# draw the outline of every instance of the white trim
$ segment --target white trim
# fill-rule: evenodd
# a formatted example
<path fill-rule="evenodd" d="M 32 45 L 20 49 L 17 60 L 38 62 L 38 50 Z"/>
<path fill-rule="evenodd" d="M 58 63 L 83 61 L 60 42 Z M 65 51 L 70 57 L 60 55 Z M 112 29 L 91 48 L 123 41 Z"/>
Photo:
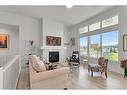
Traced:
<path fill-rule="evenodd" d="M 3 74 L 2 67 L 0 67 L 0 89 L 3 89 Z"/>
<path fill-rule="evenodd" d="M 18 76 L 16 80 L 15 86 L 15 90 L 17 88 L 17 84 L 18 84 L 21 72 L 21 66 L 19 61 L 19 71 Z"/>
<path fill-rule="evenodd" d="M 66 49 L 66 47 L 64 46 L 41 46 L 40 49 L 43 50 L 59 50 Z"/>

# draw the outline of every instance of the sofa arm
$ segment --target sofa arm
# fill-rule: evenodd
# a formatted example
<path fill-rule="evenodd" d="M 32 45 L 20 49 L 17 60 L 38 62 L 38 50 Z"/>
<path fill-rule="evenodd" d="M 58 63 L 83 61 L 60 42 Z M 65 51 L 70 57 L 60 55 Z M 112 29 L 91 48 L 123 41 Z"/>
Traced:
<path fill-rule="evenodd" d="M 52 70 L 45 71 L 38 73 L 34 74 L 32 77 L 32 81 L 33 83 L 37 82 L 48 79 L 59 76 L 66 74 L 69 74 L 70 70 L 69 67 L 64 67 L 60 68 Z"/>

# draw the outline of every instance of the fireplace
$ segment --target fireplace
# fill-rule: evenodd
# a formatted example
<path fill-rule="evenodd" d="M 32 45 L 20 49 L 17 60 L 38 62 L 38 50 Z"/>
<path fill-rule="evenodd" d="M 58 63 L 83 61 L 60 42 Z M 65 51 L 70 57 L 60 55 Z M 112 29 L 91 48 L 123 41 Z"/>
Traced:
<path fill-rule="evenodd" d="M 59 52 L 57 51 L 52 51 L 54 52 L 49 52 L 49 62 L 59 62 Z"/>

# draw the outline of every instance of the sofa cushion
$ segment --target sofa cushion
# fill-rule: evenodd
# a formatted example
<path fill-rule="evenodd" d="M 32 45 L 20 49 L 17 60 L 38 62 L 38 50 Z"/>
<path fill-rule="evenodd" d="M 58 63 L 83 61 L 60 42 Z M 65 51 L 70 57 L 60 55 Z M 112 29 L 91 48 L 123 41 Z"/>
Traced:
<path fill-rule="evenodd" d="M 41 71 L 46 71 L 46 69 L 45 65 L 43 61 L 39 61 L 38 63 L 41 69 Z"/>
<path fill-rule="evenodd" d="M 32 56 L 32 62 L 33 60 L 32 65 L 33 69 L 37 72 L 47 71 L 46 70 L 45 66 L 42 60 L 41 62 L 40 59 L 35 55 Z"/>
<path fill-rule="evenodd" d="M 36 73 L 36 74 L 32 76 L 32 79 L 34 83 L 37 82 L 39 82 L 43 80 L 47 80 L 51 79 L 51 82 L 53 78 L 56 78 L 61 76 L 66 75 L 68 76 L 69 72 L 70 72 L 69 67 L 61 67 L 61 68 L 50 70 L 43 72 Z M 66 79 L 65 78 L 65 80 L 66 80 Z M 56 81 L 57 81 L 57 80 L 56 79 Z"/>
<path fill-rule="evenodd" d="M 45 65 L 46 70 L 49 70 L 49 63 L 44 63 Z"/>

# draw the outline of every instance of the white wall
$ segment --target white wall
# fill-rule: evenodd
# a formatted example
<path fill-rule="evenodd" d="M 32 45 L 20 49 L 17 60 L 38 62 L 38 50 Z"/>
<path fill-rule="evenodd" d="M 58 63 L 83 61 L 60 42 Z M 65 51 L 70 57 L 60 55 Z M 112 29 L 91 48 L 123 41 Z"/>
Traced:
<path fill-rule="evenodd" d="M 39 42 L 40 36 L 39 38 L 39 33 L 41 29 L 39 28 L 41 28 L 39 24 L 40 24 L 38 20 L 28 17 L 20 15 L 19 15 L 12 13 L 4 12 L 0 12 L 0 23 L 12 25 L 17 26 L 19 26 L 19 44 L 20 42 L 19 49 L 19 54 L 23 55 L 22 56 L 22 59 L 25 53 L 26 55 L 25 48 L 25 42 L 28 40 L 34 40 L 36 44 L 37 47 L 39 47 Z M 23 60 L 22 62 L 22 67 L 23 65 L 24 64 L 25 64 Z"/>
<path fill-rule="evenodd" d="M 44 17 L 43 22 L 43 46 L 46 46 L 46 36 L 52 36 L 61 37 L 62 38 L 61 41 L 62 43 L 61 44 L 63 47 L 63 24 L 49 19 L 45 19 Z"/>
<path fill-rule="evenodd" d="M 120 26 L 119 24 L 120 38 L 121 36 L 120 41 L 120 45 L 119 43 L 120 47 L 120 54 L 119 52 L 120 59 L 127 59 L 127 51 L 123 51 L 123 35 L 126 35 L 127 33 L 127 7 L 120 7 L 119 10 L 119 15 L 120 19 L 119 22 Z"/>
<path fill-rule="evenodd" d="M 70 29 L 71 33 L 71 37 L 74 37 L 75 39 L 75 45 L 71 47 L 71 55 L 73 51 L 78 51 L 79 49 L 79 37 L 78 28 L 74 27 L 76 28 L 73 27 Z"/>
<path fill-rule="evenodd" d="M 69 57 L 71 56 L 71 51 L 70 53 L 71 49 L 71 45 L 70 41 L 71 37 L 71 33 L 69 27 L 68 27 L 64 25 L 63 30 L 63 46 L 67 48 L 64 50 L 64 60 Z M 65 43 L 69 43 L 69 45 L 65 45 Z"/>
<path fill-rule="evenodd" d="M 116 14 L 119 14 L 119 28 L 118 26 L 119 34 L 119 61 L 118 63 L 110 62 L 109 62 L 108 66 L 108 70 L 110 71 L 117 72 L 123 74 L 123 70 L 124 69 L 120 68 L 120 62 L 121 60 L 126 58 L 127 60 L 127 52 L 125 51 L 123 51 L 123 35 L 126 34 L 127 34 L 127 11 L 126 13 L 127 7 L 122 7 L 122 6 L 120 7 L 111 9 L 101 13 L 91 18 L 76 25 L 72 27 L 71 28 L 71 36 L 74 36 L 76 39 L 76 44 L 77 42 L 76 46 L 73 47 L 72 51 L 75 50 L 79 50 L 79 38 L 78 29 L 81 27 L 92 23 L 106 18 Z"/>

